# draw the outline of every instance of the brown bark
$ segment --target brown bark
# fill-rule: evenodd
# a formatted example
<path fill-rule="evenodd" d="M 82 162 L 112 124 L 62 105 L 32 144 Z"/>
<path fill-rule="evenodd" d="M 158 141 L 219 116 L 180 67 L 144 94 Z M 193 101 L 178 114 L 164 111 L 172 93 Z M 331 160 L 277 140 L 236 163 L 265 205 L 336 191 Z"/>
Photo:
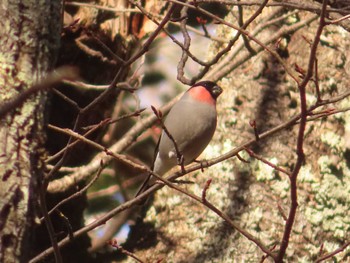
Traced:
<path fill-rule="evenodd" d="M 1 180 L 0 189 L 0 262 L 26 262 L 30 247 L 30 235 L 29 230 L 33 227 L 36 214 L 34 207 L 37 201 L 37 180 L 41 180 L 43 168 L 42 158 L 44 137 L 43 133 L 44 111 L 46 96 L 43 91 L 25 100 L 20 107 L 13 109 L 0 121 L 0 176 Z M 0 66 L 0 103 L 5 103 L 14 98 L 19 94 L 41 80 L 52 67 L 58 50 L 60 26 L 60 1 L 41 1 L 4 0 L 0 6 Z"/>

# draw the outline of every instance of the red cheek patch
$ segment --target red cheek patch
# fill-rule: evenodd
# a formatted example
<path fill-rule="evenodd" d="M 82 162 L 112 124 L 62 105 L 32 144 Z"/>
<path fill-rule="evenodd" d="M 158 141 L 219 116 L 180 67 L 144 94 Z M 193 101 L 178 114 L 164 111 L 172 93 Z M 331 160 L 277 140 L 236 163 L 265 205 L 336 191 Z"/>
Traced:
<path fill-rule="evenodd" d="M 191 97 L 198 101 L 210 104 L 215 105 L 215 101 L 209 91 L 205 88 L 201 86 L 195 86 L 195 87 L 190 88 L 188 92 Z"/>

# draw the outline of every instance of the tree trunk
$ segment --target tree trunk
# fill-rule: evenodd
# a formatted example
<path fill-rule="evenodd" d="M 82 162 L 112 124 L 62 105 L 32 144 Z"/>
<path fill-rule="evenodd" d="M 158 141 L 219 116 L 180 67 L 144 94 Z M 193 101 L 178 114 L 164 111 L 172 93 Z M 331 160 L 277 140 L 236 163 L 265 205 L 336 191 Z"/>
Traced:
<path fill-rule="evenodd" d="M 20 107 L 12 109 L 0 122 L 0 176 L 1 180 L 0 189 L 0 262 L 26 262 L 30 248 L 30 234 L 28 230 L 33 227 L 36 215 L 35 206 L 38 199 L 37 180 L 42 180 L 43 165 L 42 158 L 45 137 L 43 133 L 44 117 L 44 109 L 46 98 L 45 92 L 39 92 L 23 102 Z M 1 103 L 5 103 L 14 98 L 42 79 L 55 62 L 57 50 L 59 46 L 61 18 L 61 1 L 42 1 L 4 0 L 0 6 L 0 99 Z"/>

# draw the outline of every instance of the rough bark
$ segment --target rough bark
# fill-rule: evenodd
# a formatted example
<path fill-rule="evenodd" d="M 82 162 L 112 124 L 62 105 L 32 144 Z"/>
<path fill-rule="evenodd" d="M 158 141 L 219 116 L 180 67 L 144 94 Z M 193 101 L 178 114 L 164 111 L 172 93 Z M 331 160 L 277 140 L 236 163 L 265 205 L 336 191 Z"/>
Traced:
<path fill-rule="evenodd" d="M 343 113 L 312 122 L 308 122 L 305 141 L 306 161 L 298 177 L 299 207 L 286 257 L 287 262 L 309 262 L 315 260 L 322 245 L 325 252 L 329 252 L 342 245 L 348 239 L 349 223 L 349 170 L 347 137 L 349 132 L 349 113 Z M 129 245 L 139 257 L 147 261 L 186 262 L 259 262 L 264 254 L 255 244 L 230 227 L 215 214 L 203 206 L 176 191 L 165 187 L 155 195 L 154 203 L 148 210 L 142 224 L 137 224 L 133 229 Z M 266 52 L 245 63 L 220 82 L 225 91 L 218 101 L 219 123 L 215 137 L 202 158 L 213 158 L 255 137 L 249 122 L 255 119 L 260 133 L 285 121 L 299 112 L 299 97 L 296 84 L 286 73 L 283 68 L 270 54 Z M 189 174 L 184 178 L 193 181 L 194 185 L 183 185 L 187 190 L 200 196 L 208 178 L 213 179 L 206 198 L 231 217 L 240 226 L 262 241 L 270 248 L 276 245 L 275 252 L 279 247 L 285 223 L 282 214 L 288 215 L 290 204 L 290 187 L 287 175 L 275 171 L 269 166 L 241 152 L 241 156 L 250 162 L 245 164 L 236 158 L 230 159 L 200 173 Z M 322 42 L 318 49 L 319 73 L 321 92 L 325 99 L 348 90 L 349 68 L 349 58 L 347 54 L 350 43 L 348 33 L 339 26 L 328 26 L 321 37 L 327 42 Z M 259 142 L 250 149 L 270 161 L 288 170 L 292 170 L 296 160 L 295 148 L 298 129 L 294 127 Z M 310 46 L 305 39 L 313 39 L 319 21 L 315 21 L 309 26 L 282 39 L 286 44 L 281 49 L 287 64 L 291 66 L 296 63 L 302 68 L 306 69 Z M 259 35 L 259 40 L 270 37 L 284 24 L 276 24 Z M 311 82 L 307 90 L 308 104 L 315 102 L 315 87 Z M 221 29 L 219 36 L 228 39 L 232 34 L 231 30 Z M 337 259 L 349 260 L 349 248 L 346 252 L 336 255 Z M 349 103 L 348 98 L 336 106 L 340 108 L 347 108 Z M 300 13 L 298 19 L 306 19 L 312 14 Z M 261 16 L 267 15 L 273 9 L 267 8 Z M 216 54 L 219 50 L 212 46 L 211 53 Z M 227 21 L 236 21 L 234 17 L 227 17 Z M 260 18 L 254 24 L 259 24 Z"/>
<path fill-rule="evenodd" d="M 40 92 L 23 102 L 21 106 L 10 111 L 5 117 L 0 120 L 0 176 L 1 180 L 0 189 L 0 262 L 26 262 L 30 247 L 30 235 L 29 230 L 33 227 L 36 214 L 34 207 L 37 202 L 37 180 L 41 180 L 43 171 L 42 158 L 43 150 L 42 146 L 45 138 L 43 133 L 44 111 L 46 96 L 44 92 Z M 52 67 L 58 48 L 59 42 L 61 7 L 60 1 L 42 1 L 4 0 L 0 6 L 0 102 L 5 103 L 41 80 Z"/>

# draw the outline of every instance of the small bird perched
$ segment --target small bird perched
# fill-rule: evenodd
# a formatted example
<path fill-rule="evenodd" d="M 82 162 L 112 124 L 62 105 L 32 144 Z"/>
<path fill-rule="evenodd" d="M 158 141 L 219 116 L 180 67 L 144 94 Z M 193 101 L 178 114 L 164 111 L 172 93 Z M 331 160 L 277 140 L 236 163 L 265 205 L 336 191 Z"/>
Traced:
<path fill-rule="evenodd" d="M 178 102 L 174 104 L 165 120 L 164 124 L 167 130 L 176 142 L 177 148 L 182 156 L 183 166 L 192 162 L 202 153 L 209 143 L 215 131 L 217 122 L 216 100 L 223 90 L 216 83 L 209 81 L 202 81 L 195 84 L 185 92 Z M 153 167 L 153 172 L 158 175 L 163 176 L 165 173 L 178 164 L 178 156 L 174 142 L 169 137 L 163 129 L 156 151 L 157 151 Z M 150 175 L 143 184 L 135 196 L 137 196 L 154 184 L 156 178 Z"/>

